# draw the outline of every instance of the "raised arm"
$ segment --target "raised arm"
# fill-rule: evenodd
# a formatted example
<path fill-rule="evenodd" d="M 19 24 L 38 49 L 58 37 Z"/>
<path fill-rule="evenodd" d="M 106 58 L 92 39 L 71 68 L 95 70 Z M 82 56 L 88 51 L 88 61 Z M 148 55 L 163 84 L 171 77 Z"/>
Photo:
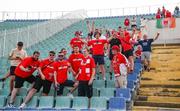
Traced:
<path fill-rule="evenodd" d="M 153 40 L 155 40 L 153 41 L 157 40 L 160 34 L 158 31 L 156 36 L 155 36 Z"/>

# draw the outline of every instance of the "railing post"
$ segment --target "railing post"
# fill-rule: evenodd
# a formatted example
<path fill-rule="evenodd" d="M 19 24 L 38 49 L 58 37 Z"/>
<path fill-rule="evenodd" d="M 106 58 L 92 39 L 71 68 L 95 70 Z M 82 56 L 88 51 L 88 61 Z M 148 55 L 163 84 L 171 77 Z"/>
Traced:
<path fill-rule="evenodd" d="M 112 9 L 110 9 L 110 16 L 112 16 Z"/>
<path fill-rule="evenodd" d="M 122 8 L 123 17 L 125 15 L 124 12 L 124 8 Z"/>
<path fill-rule="evenodd" d="M 52 12 L 50 12 L 50 21 L 52 18 Z"/>
<path fill-rule="evenodd" d="M 3 42 L 3 57 L 5 55 L 6 43 L 6 37 L 7 33 L 5 29 L 4 34 L 4 35 L 3 39 L 4 37 Z"/>
<path fill-rule="evenodd" d="M 137 6 L 135 9 L 136 13 L 135 11 L 136 15 L 135 13 L 136 16 L 138 12 L 137 11 Z"/>
<path fill-rule="evenodd" d="M 40 12 L 38 12 L 38 20 L 40 20 Z"/>
<path fill-rule="evenodd" d="M 14 12 L 14 19 L 16 19 L 16 12 Z"/>
<path fill-rule="evenodd" d="M 98 18 L 99 16 L 99 8 L 98 10 Z"/>
<path fill-rule="evenodd" d="M 26 19 L 30 18 L 28 17 L 29 15 L 27 11 Z"/>
<path fill-rule="evenodd" d="M 149 6 L 149 13 L 151 13 L 151 6 Z"/>

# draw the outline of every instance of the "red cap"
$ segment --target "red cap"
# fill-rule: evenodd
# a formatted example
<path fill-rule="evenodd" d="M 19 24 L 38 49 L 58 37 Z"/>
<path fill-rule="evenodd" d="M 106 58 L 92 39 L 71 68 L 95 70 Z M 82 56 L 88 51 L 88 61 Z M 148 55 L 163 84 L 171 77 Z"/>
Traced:
<path fill-rule="evenodd" d="M 115 46 L 112 46 L 112 50 L 115 50 L 119 51 L 120 49 L 117 45 L 113 45 Z"/>

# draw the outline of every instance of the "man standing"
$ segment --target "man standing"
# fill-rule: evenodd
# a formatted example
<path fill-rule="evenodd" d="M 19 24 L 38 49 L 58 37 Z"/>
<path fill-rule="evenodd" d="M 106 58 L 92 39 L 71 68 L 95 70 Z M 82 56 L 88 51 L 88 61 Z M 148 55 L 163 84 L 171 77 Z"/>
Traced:
<path fill-rule="evenodd" d="M 92 52 L 93 50 L 92 54 L 95 61 L 96 66 L 98 64 L 100 66 L 100 70 L 102 74 L 103 78 L 103 80 L 106 80 L 105 75 L 105 70 L 104 63 L 105 65 L 104 57 L 104 53 L 107 49 L 107 45 L 108 41 L 104 39 L 100 39 L 101 35 L 101 33 L 99 32 L 95 32 L 94 37 L 97 38 L 88 42 L 88 46 L 92 47 Z"/>
<path fill-rule="evenodd" d="M 95 63 L 93 58 L 91 57 L 90 57 L 89 53 L 89 49 L 87 48 L 83 50 L 83 53 L 85 57 L 81 63 L 80 69 L 78 74 L 77 74 L 76 78 L 79 82 L 78 89 L 78 96 L 88 96 L 86 97 L 91 98 L 93 93 L 93 90 L 92 85 L 95 75 Z"/>
<path fill-rule="evenodd" d="M 64 53 L 63 52 L 59 52 L 59 60 L 54 63 L 54 69 L 55 69 L 54 73 L 54 77 L 55 85 L 57 89 L 57 95 L 60 96 L 63 94 L 64 87 L 66 86 L 73 87 L 70 91 L 69 96 L 71 96 L 73 91 L 76 89 L 78 84 L 75 84 L 75 82 L 71 80 L 68 80 L 68 73 L 69 71 L 72 72 L 73 75 L 76 75 L 71 66 L 69 62 L 67 62 L 69 61 L 64 59 L 65 57 Z"/>
<path fill-rule="evenodd" d="M 119 46 L 115 45 L 112 47 L 112 52 L 114 55 L 112 62 L 114 71 L 114 75 L 116 80 L 115 84 L 116 86 L 116 88 L 126 88 L 127 86 L 127 75 L 128 71 L 127 70 L 129 66 L 128 60 L 127 59 L 124 55 L 120 53 L 120 49 Z"/>
<path fill-rule="evenodd" d="M 28 57 L 23 60 L 22 61 L 16 68 L 15 71 L 15 87 L 13 89 L 10 100 L 8 104 L 9 107 L 14 107 L 13 104 L 14 101 L 16 97 L 16 95 L 20 89 L 23 85 L 24 82 L 26 81 L 32 84 L 33 82 L 34 84 L 35 79 L 36 78 L 32 75 L 34 71 L 38 68 L 40 63 L 38 59 L 40 55 L 41 54 L 37 51 L 36 50 L 33 54 L 33 56 Z"/>
<path fill-rule="evenodd" d="M 39 92 L 39 91 L 43 86 L 43 90 L 42 94 L 43 96 L 47 96 L 50 91 L 51 87 L 52 82 L 53 84 L 54 78 L 54 67 L 53 62 L 54 64 L 55 53 L 54 51 L 50 51 L 49 53 L 49 57 L 48 58 L 41 61 L 40 64 L 39 68 L 38 69 L 39 74 L 36 78 L 35 85 L 33 87 L 28 93 L 24 101 L 21 105 L 20 108 L 24 108 L 29 101 L 33 96 L 35 93 Z"/>
<path fill-rule="evenodd" d="M 11 50 L 10 54 L 9 55 L 10 64 L 11 64 L 10 68 L 10 72 L 7 73 L 4 78 L 1 79 L 4 80 L 9 77 L 10 77 L 10 92 L 9 96 L 10 96 L 12 91 L 14 87 L 15 74 L 14 73 L 16 68 L 21 62 L 26 56 L 27 58 L 27 54 L 26 52 L 23 48 L 23 42 L 18 42 L 17 44 L 17 48 Z"/>
<path fill-rule="evenodd" d="M 154 39 L 148 39 L 146 34 L 143 35 L 143 40 L 140 40 L 139 43 L 142 47 L 143 51 L 141 58 L 142 61 L 144 65 L 145 70 L 148 69 L 146 70 L 150 71 L 150 67 L 151 55 L 151 50 L 152 52 L 151 47 L 152 42 L 153 42 L 158 39 L 158 38 L 160 34 L 158 32 L 156 36 Z M 146 62 L 147 59 L 147 65 L 145 64 Z"/>

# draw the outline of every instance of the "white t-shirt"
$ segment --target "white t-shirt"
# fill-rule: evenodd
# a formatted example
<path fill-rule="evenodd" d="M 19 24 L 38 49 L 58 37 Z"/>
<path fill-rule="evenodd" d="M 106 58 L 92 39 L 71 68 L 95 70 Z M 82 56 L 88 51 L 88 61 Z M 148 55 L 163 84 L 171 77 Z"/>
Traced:
<path fill-rule="evenodd" d="M 26 57 L 27 57 L 27 55 L 26 51 L 22 49 L 23 50 L 19 50 L 16 48 L 14 49 L 12 49 L 9 55 L 10 56 L 14 58 L 17 57 L 19 57 L 23 59 Z M 11 67 L 12 66 L 18 66 L 21 62 L 21 60 L 10 60 Z"/>

